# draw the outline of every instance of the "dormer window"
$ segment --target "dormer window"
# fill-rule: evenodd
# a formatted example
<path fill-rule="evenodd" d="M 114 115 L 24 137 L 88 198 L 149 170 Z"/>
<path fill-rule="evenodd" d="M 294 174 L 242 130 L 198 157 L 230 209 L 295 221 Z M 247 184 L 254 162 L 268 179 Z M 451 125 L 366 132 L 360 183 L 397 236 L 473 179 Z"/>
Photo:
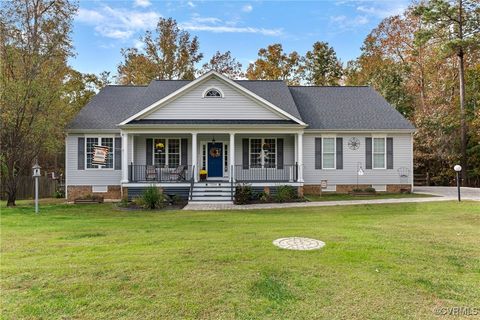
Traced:
<path fill-rule="evenodd" d="M 213 89 L 209 89 L 205 92 L 204 97 L 209 98 L 221 98 L 222 96 L 221 92 L 217 89 L 211 88 Z"/>

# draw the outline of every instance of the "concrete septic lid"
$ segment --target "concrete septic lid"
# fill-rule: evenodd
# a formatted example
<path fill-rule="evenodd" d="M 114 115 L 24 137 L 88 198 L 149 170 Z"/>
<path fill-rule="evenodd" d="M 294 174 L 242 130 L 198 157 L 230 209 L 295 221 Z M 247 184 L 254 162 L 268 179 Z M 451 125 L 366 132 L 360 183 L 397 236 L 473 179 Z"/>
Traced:
<path fill-rule="evenodd" d="M 289 237 L 287 238 L 282 238 L 274 240 L 273 243 L 276 246 L 283 249 L 296 250 L 314 250 L 322 248 L 326 244 L 319 240 L 309 238 L 299 237 Z"/>

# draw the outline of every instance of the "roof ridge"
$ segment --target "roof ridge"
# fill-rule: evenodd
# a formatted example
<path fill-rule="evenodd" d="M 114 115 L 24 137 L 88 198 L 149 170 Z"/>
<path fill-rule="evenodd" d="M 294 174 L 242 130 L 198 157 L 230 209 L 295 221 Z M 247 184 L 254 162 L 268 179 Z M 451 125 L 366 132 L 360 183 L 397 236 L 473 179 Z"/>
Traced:
<path fill-rule="evenodd" d="M 115 84 L 109 84 L 104 87 L 148 87 L 148 85 L 131 85 Z"/>
<path fill-rule="evenodd" d="M 315 85 L 311 86 L 307 85 L 306 86 L 298 85 L 290 85 L 287 87 L 291 87 L 310 88 L 353 88 L 368 88 L 371 86 L 367 85 L 347 85 L 339 86 L 329 85 L 325 86 Z"/>

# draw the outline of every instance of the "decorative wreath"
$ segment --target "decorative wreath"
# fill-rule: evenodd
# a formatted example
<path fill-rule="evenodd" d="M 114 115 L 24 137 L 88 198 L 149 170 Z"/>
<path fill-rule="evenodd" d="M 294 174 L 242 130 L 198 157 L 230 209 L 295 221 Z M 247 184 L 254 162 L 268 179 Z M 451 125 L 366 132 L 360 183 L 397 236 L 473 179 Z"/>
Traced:
<path fill-rule="evenodd" d="M 215 158 L 220 156 L 221 154 L 220 149 L 214 147 L 212 148 L 211 148 L 209 153 L 211 157 Z"/>

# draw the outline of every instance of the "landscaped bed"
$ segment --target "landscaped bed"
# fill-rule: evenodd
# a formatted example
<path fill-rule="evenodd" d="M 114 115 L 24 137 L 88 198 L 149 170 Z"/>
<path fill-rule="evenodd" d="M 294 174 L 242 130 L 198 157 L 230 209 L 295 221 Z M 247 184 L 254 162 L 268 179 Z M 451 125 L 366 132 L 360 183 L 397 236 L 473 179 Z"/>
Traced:
<path fill-rule="evenodd" d="M 480 306 L 480 244 L 480 207 L 477 202 L 443 202 L 308 208 L 270 210 L 196 212 L 184 211 L 119 211 L 114 203 L 87 205 L 42 204 L 38 216 L 31 205 L 8 209 L 2 206 L 1 265 L 2 319 L 176 319 L 180 318 L 221 319 L 310 319 L 314 318 L 343 319 L 385 318 L 390 319 L 432 319 L 439 308 Z M 285 237 L 306 237 L 321 240 L 326 244 L 322 249 L 310 251 L 293 251 L 277 248 L 271 241 Z"/>

